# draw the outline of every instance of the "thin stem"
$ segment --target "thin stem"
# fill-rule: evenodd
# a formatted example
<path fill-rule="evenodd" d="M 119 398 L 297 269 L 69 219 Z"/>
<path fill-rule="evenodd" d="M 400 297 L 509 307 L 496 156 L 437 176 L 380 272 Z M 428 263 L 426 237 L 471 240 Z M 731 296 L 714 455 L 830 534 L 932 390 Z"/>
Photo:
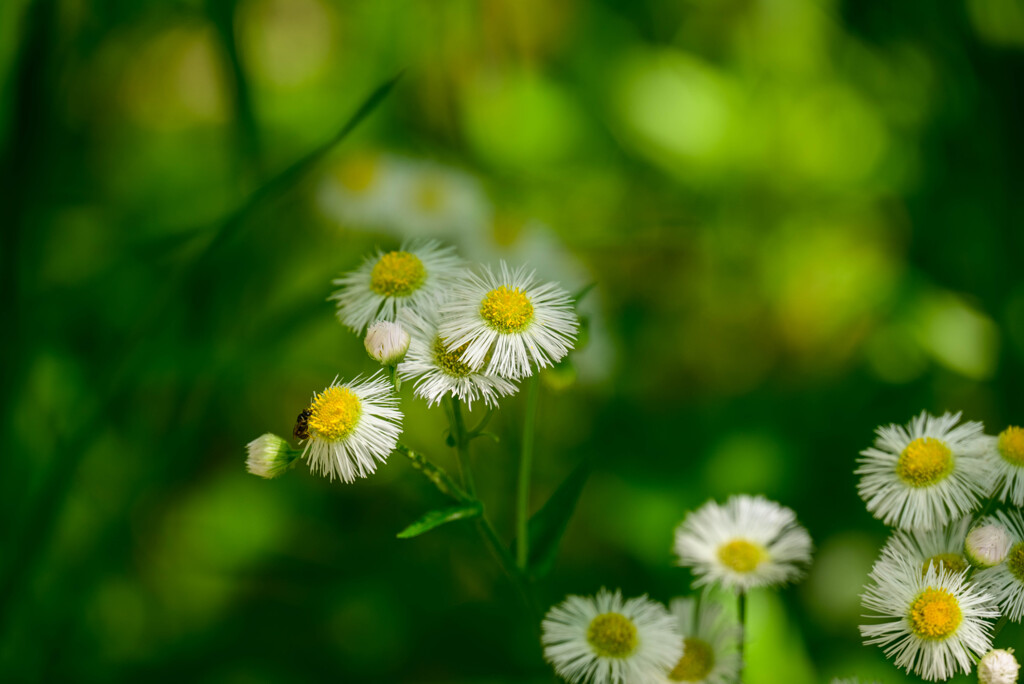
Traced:
<path fill-rule="evenodd" d="M 1008 622 L 1008 615 L 1004 613 L 1000 618 L 995 625 L 993 629 L 992 638 L 993 642 Z"/>
<path fill-rule="evenodd" d="M 489 423 L 496 411 L 496 408 L 488 408 L 487 412 L 479 422 L 469 432 L 467 437 L 471 440 L 479 436 Z"/>
<path fill-rule="evenodd" d="M 747 605 L 747 595 L 745 591 L 741 591 L 738 596 L 738 617 L 741 630 L 741 635 L 739 648 L 740 654 L 740 668 L 738 681 L 742 684 L 744 672 L 746 665 L 746 653 L 747 631 L 746 619 Z"/>
<path fill-rule="evenodd" d="M 517 565 L 523 571 L 527 566 L 529 555 L 528 523 L 530 478 L 532 466 L 535 428 L 538 397 L 538 384 L 539 374 L 534 374 L 527 382 L 527 402 L 524 422 L 518 483 L 516 512 L 517 524 Z"/>
<path fill-rule="evenodd" d="M 455 447 L 463 478 L 463 484 L 470 496 L 476 498 L 476 488 L 470 465 L 469 454 L 469 441 L 461 409 L 461 403 L 459 398 L 453 396 L 451 400 L 452 410 L 452 436 L 455 442 Z"/>

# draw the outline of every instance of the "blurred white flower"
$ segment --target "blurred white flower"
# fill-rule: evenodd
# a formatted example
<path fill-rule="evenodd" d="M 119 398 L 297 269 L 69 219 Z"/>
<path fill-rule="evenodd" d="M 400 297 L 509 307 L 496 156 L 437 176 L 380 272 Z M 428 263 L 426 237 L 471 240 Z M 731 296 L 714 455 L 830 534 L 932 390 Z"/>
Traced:
<path fill-rule="evenodd" d="M 1020 510 L 995 512 L 994 518 L 1009 532 L 1012 543 L 1004 563 L 977 572 L 973 578 L 979 587 L 992 594 L 1003 613 L 1012 621 L 1020 622 L 1024 616 L 1024 516 Z"/>
<path fill-rule="evenodd" d="M 1001 502 L 1011 501 L 1014 506 L 1024 506 L 1024 428 L 1016 426 L 1009 426 L 997 437 L 988 437 L 985 455 L 993 470 L 995 479 L 994 493 Z"/>
<path fill-rule="evenodd" d="M 687 682 L 693 684 L 730 684 L 738 679 L 742 664 L 739 648 L 743 630 L 734 617 L 729 616 L 720 604 L 708 602 L 707 598 L 698 606 L 694 599 L 674 599 L 670 605 L 670 611 L 677 622 L 677 626 L 683 639 L 683 652 L 681 658 L 667 674 L 658 681 L 662 683 Z"/>
<path fill-rule="evenodd" d="M 1017 684 L 1020 666 L 1013 654 L 1013 648 L 993 650 L 986 654 L 978 664 L 978 678 L 980 684 Z"/>

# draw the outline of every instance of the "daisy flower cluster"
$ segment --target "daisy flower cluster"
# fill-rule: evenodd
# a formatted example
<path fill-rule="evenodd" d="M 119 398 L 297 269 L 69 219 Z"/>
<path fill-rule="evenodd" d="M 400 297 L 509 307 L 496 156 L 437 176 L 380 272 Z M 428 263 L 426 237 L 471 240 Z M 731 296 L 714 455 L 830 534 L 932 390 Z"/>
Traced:
<path fill-rule="evenodd" d="M 977 663 L 980 682 L 1016 683 L 1018 667 L 1011 650 L 993 649 L 995 620 L 1020 622 L 1024 614 L 1024 519 L 1020 507 L 1024 500 L 1024 430 L 1011 426 L 997 436 L 986 435 L 980 422 L 962 422 L 960 414 L 930 415 L 924 412 L 905 424 L 879 427 L 875 444 L 862 452 L 856 472 L 860 477 L 858 490 L 870 513 L 894 529 L 871 570 L 861 601 L 872 622 L 859 627 L 865 644 L 879 645 L 896 666 L 930 681 L 947 681 L 959 672 L 968 674 Z"/>
<path fill-rule="evenodd" d="M 544 653 L 558 675 L 572 684 L 625 684 L 630 682 L 728 684 L 739 682 L 742 671 L 746 591 L 758 587 L 777 587 L 799 580 L 810 561 L 812 546 L 809 534 L 797 521 L 793 511 L 762 497 L 739 495 L 721 505 L 712 501 L 685 518 L 676 531 L 675 546 L 679 563 L 692 569 L 695 588 L 701 589 L 697 597 L 672 599 L 668 609 L 645 596 L 623 601 L 620 594 L 603 590 L 593 597 L 571 596 L 550 610 L 542 624 Z"/>

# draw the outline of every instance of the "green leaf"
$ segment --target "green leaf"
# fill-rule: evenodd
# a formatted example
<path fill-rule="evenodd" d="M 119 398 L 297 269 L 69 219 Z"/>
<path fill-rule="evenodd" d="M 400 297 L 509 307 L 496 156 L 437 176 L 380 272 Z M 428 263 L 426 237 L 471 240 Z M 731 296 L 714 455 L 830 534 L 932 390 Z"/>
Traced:
<path fill-rule="evenodd" d="M 539 578 L 548 574 L 553 567 L 561 541 L 591 470 L 589 459 L 584 459 L 562 483 L 538 512 L 532 516 L 528 524 L 529 544 L 528 571 L 533 578 Z M 513 556 L 518 542 L 514 539 L 512 546 Z"/>
<path fill-rule="evenodd" d="M 471 503 L 428 512 L 396 535 L 400 538 L 413 538 L 444 524 L 464 519 L 469 519 L 477 517 L 483 512 L 480 502 Z"/>

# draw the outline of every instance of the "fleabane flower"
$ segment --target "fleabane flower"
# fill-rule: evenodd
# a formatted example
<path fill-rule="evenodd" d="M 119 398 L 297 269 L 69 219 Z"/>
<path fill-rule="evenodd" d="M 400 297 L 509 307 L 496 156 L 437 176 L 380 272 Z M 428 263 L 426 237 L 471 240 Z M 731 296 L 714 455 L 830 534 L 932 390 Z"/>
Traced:
<path fill-rule="evenodd" d="M 573 346 L 579 325 L 571 300 L 567 293 L 555 284 L 538 282 L 533 274 L 524 267 L 512 270 L 503 261 L 495 274 L 488 266 L 480 274 L 468 273 L 451 288 L 450 298 L 441 309 L 440 335 L 455 348 L 466 347 L 461 358 L 469 367 L 514 380 L 532 375 L 535 368 L 548 367 L 562 359 Z"/>
<path fill-rule="evenodd" d="M 971 518 L 966 517 L 959 520 L 954 521 L 943 527 L 925 531 L 921 530 L 911 531 L 895 530 L 883 548 L 880 557 L 880 562 L 899 562 L 904 561 L 918 564 L 922 574 L 927 572 L 929 565 L 933 565 L 937 568 L 959 573 L 969 568 L 969 561 L 965 555 L 965 540 L 972 523 Z"/>
<path fill-rule="evenodd" d="M 395 321 L 403 309 L 421 310 L 434 309 L 444 300 L 446 291 L 463 264 L 452 247 L 445 247 L 435 241 L 414 241 L 403 245 L 399 250 L 378 253 L 366 259 L 359 268 L 333 281 L 340 289 L 330 296 L 337 304 L 337 318 L 355 332 L 360 335 L 372 321 Z"/>
<path fill-rule="evenodd" d="M 259 437 L 247 444 L 247 457 L 246 466 L 249 473 L 268 479 L 277 477 L 284 473 L 294 462 L 301 455 L 301 451 L 293 450 L 286 440 L 274 434 L 268 433 Z"/>
<path fill-rule="evenodd" d="M 741 667 L 739 645 L 743 630 L 736 620 L 725 612 L 720 604 L 703 601 L 699 607 L 694 599 L 674 599 L 670 605 L 670 612 L 676 620 L 683 642 L 682 656 L 669 672 L 657 681 L 663 684 L 681 682 L 696 684 L 730 684 L 737 681 Z"/>
<path fill-rule="evenodd" d="M 1013 654 L 1015 650 L 1011 649 L 998 649 L 988 652 L 980 661 L 978 665 L 978 679 L 980 684 L 1016 684 L 1018 680 L 1020 665 Z"/>
<path fill-rule="evenodd" d="M 334 162 L 321 179 L 317 191 L 317 205 L 325 216 L 336 221 L 344 227 L 386 228 L 392 224 L 393 207 L 402 192 L 402 176 L 398 172 L 399 165 L 394 157 L 369 150 L 363 150 Z"/>
<path fill-rule="evenodd" d="M 557 674 L 571 684 L 621 684 L 657 681 L 675 665 L 682 654 L 682 641 L 675 620 L 662 605 L 649 599 L 645 596 L 624 600 L 619 591 L 612 593 L 602 588 L 595 597 L 568 596 L 566 600 L 550 609 L 542 622 L 542 639 L 545 659 L 552 664 Z"/>
<path fill-rule="evenodd" d="M 1024 518 L 1020 510 L 996 512 L 993 517 L 1009 534 L 1012 542 L 1004 563 L 977 572 L 974 576 L 974 581 L 992 595 L 1002 611 L 1011 621 L 1020 622 L 1024 614 Z"/>
<path fill-rule="evenodd" d="M 938 418 L 923 412 L 905 427 L 896 425 L 878 428 L 875 446 L 863 451 L 856 473 L 861 476 L 858 491 L 871 513 L 886 524 L 905 530 L 912 529 L 929 530 L 946 524 L 975 510 L 991 489 L 991 471 L 984 456 L 985 443 L 982 423 L 968 422 L 957 426 L 961 415 L 947 413 Z"/>
<path fill-rule="evenodd" d="M 997 519 L 990 516 L 982 520 L 970 531 L 965 540 L 964 551 L 967 560 L 975 567 L 983 569 L 990 568 L 1003 563 L 1007 558 L 1013 541 L 1009 532 Z"/>
<path fill-rule="evenodd" d="M 480 181 L 470 174 L 453 167 L 446 166 L 430 161 L 405 160 L 396 166 L 398 180 L 393 203 L 392 214 L 395 227 L 404 235 L 456 238 L 475 235 L 481 232 L 491 220 L 492 208 Z"/>
<path fill-rule="evenodd" d="M 860 632 L 866 644 L 878 644 L 898 667 L 932 681 L 949 679 L 959 670 L 969 674 L 975 656 L 980 656 L 992 646 L 991 625 L 986 621 L 999 616 L 989 595 L 967 581 L 965 572 L 957 573 L 931 565 L 923 574 L 919 562 L 897 559 L 892 562 L 877 562 L 870 574 L 871 581 L 862 597 L 862 605 L 874 614 L 866 616 L 883 621 L 877 624 L 861 625 Z"/>
<path fill-rule="evenodd" d="M 383 366 L 396 366 L 403 360 L 409 348 L 411 341 L 410 333 L 397 323 L 388 321 L 378 321 L 369 327 L 364 340 L 364 346 L 369 356 Z"/>
<path fill-rule="evenodd" d="M 502 377 L 475 370 L 461 358 L 466 347 L 453 347 L 438 332 L 436 314 L 428 311 L 422 316 L 406 311 L 401 318 L 402 323 L 413 331 L 413 339 L 404 362 L 398 366 L 398 372 L 402 380 L 415 380 L 414 393 L 427 401 L 429 406 L 439 403 L 446 396 L 456 397 L 471 407 L 473 401 L 482 400 L 488 407 L 496 407 L 498 398 L 514 394 L 518 389 L 516 385 Z"/>
<path fill-rule="evenodd" d="M 994 495 L 1002 502 L 1010 501 L 1015 506 L 1024 506 L 1024 427 L 1010 426 L 996 437 L 987 437 L 985 454 L 994 474 Z"/>
<path fill-rule="evenodd" d="M 812 544 L 809 534 L 798 522 L 792 510 L 759 496 L 731 496 L 724 506 L 711 501 L 686 517 L 675 532 L 675 549 L 681 566 L 691 567 L 695 576 L 695 585 L 718 584 L 726 589 L 743 592 L 756 587 L 781 585 L 800 578 L 811 558 Z"/>
<path fill-rule="evenodd" d="M 398 400 L 391 390 L 391 386 L 379 372 L 366 380 L 358 378 L 349 383 L 340 383 L 336 380 L 328 387 L 313 397 L 306 425 L 308 436 L 303 456 L 308 458 L 311 471 L 328 477 L 332 480 L 336 477 L 349 484 L 357 477 L 367 477 L 375 471 L 377 462 L 383 463 L 396 446 L 401 429 L 402 415 L 398 408 Z"/>

